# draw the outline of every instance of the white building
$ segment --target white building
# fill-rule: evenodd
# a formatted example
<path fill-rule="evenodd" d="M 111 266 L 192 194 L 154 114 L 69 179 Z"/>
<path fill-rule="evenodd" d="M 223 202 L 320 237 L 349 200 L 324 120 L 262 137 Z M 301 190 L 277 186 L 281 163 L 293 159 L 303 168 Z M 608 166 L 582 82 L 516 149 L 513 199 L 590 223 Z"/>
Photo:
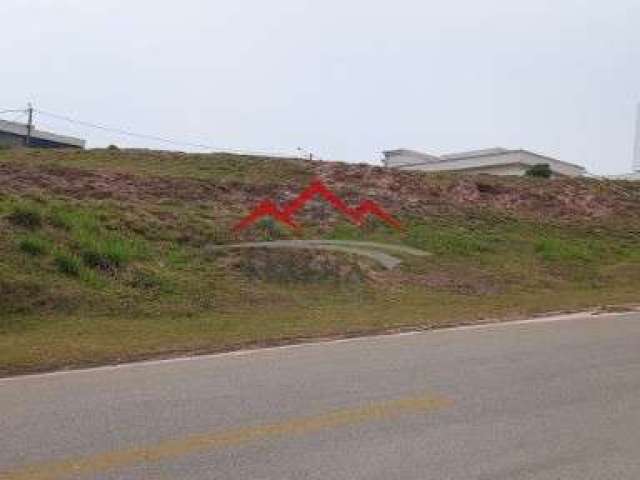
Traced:
<path fill-rule="evenodd" d="M 386 167 L 429 172 L 438 172 L 445 171 L 475 174 L 510 175 L 523 176 L 530 167 L 540 164 L 548 164 L 555 176 L 565 176 L 574 177 L 586 175 L 587 171 L 584 167 L 521 149 L 515 150 L 510 150 L 502 148 L 492 148 L 437 156 L 412 150 L 404 149 L 391 150 L 383 152 L 384 156 L 383 163 Z"/>
<path fill-rule="evenodd" d="M 635 173 L 619 175 L 605 177 L 612 180 L 623 180 L 636 181 L 640 181 L 640 172 L 635 172 Z"/>

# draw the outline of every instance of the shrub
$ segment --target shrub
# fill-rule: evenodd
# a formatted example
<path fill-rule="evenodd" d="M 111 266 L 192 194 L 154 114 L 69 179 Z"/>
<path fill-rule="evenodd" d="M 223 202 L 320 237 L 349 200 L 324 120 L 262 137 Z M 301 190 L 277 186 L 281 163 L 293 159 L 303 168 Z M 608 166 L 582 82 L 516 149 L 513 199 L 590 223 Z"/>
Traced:
<path fill-rule="evenodd" d="M 71 276 L 76 276 L 80 273 L 81 264 L 80 260 L 75 256 L 64 253 L 57 253 L 54 258 L 54 262 L 59 272 Z"/>
<path fill-rule="evenodd" d="M 529 177 L 541 178 L 545 178 L 547 179 L 552 177 L 552 170 L 548 164 L 537 164 L 530 167 L 524 174 Z"/>
<path fill-rule="evenodd" d="M 282 239 L 288 237 L 288 236 L 284 229 L 274 219 L 270 218 L 264 218 L 257 223 L 257 228 L 259 232 L 262 241 L 270 241 Z"/>
<path fill-rule="evenodd" d="M 53 226 L 60 229 L 68 231 L 72 229 L 73 224 L 70 218 L 64 212 L 57 210 L 53 210 L 55 211 L 50 212 L 47 218 L 48 223 Z"/>
<path fill-rule="evenodd" d="M 42 223 L 42 217 L 39 211 L 33 207 L 23 206 L 16 206 L 8 217 L 9 221 L 14 225 L 26 228 L 33 229 L 41 227 Z"/>
<path fill-rule="evenodd" d="M 103 250 L 99 248 L 90 248 L 82 251 L 82 259 L 85 265 L 92 268 L 96 268 L 105 271 L 112 271 L 126 263 L 126 258 L 122 251 L 118 249 L 107 250 Z"/>
<path fill-rule="evenodd" d="M 94 237 L 84 242 L 81 254 L 82 259 L 85 265 L 105 271 L 112 271 L 127 264 L 130 260 L 143 256 L 143 249 L 144 245 L 138 242 L 113 236 L 105 237 Z"/>
<path fill-rule="evenodd" d="M 49 248 L 49 243 L 44 239 L 40 237 L 36 236 L 30 236 L 25 238 L 24 238 L 19 242 L 19 246 L 20 250 L 28 254 L 36 256 L 46 254 Z"/>
<path fill-rule="evenodd" d="M 107 150 L 113 151 L 117 151 L 120 150 L 118 146 L 113 144 L 110 144 L 107 148 Z"/>

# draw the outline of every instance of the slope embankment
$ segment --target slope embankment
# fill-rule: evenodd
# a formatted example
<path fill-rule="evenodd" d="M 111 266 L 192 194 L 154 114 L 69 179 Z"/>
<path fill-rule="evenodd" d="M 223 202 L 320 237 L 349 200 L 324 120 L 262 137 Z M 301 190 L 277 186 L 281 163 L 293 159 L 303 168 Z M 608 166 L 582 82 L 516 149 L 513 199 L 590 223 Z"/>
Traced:
<path fill-rule="evenodd" d="M 400 172 L 364 165 L 225 155 L 200 155 L 163 152 L 102 150 L 74 151 L 0 151 L 0 374 L 5 374 L 184 353 L 212 351 L 322 336 L 348 335 L 402 328 L 427 328 L 542 313 L 640 302 L 640 183 L 578 179 L 551 180 Z M 295 212 L 296 230 L 266 218 L 238 233 L 232 227 L 266 198 L 281 206 L 290 202 L 315 179 L 319 179 L 350 208 L 370 199 L 403 224 L 401 231 L 371 217 L 359 227 L 320 198 L 311 201 Z M 275 240 L 348 241 L 390 245 L 427 252 L 425 256 L 394 252 L 400 263 L 389 268 L 358 252 L 321 248 L 219 248 L 233 244 Z"/>

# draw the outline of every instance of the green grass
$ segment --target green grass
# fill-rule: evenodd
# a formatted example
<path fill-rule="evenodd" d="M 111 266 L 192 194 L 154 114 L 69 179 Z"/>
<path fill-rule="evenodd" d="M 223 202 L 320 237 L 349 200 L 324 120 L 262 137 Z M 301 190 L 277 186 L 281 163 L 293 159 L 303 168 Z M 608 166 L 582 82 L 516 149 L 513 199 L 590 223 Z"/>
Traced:
<path fill-rule="evenodd" d="M 211 246 L 237 241 L 229 227 L 256 203 L 242 203 L 236 183 L 257 191 L 256 198 L 273 198 L 289 182 L 295 183 L 292 193 L 314 175 L 307 163 L 223 155 L 186 155 L 105 150 L 88 152 L 0 151 L 0 163 L 47 173 L 72 167 L 72 171 L 127 173 L 129 181 L 142 184 L 155 175 L 164 178 L 189 179 L 226 185 L 228 196 L 189 199 L 172 190 L 158 198 L 136 194 L 117 200 L 82 189 L 70 193 L 38 181 L 23 190 L 12 184 L 0 186 L 0 375 L 190 352 L 214 351 L 319 336 L 352 334 L 398 328 L 435 327 L 500 318 L 512 318 L 550 311 L 582 309 L 605 304 L 639 303 L 640 295 L 640 218 L 618 215 L 565 222 L 460 203 L 447 210 L 401 216 L 407 231 L 401 232 L 373 220 L 358 228 L 336 215 L 312 212 L 302 216 L 303 232 L 294 232 L 267 218 L 249 233 L 247 239 L 324 238 L 401 244 L 432 252 L 432 257 L 402 256 L 403 265 L 390 275 L 367 261 L 339 254 L 251 253 L 220 253 Z M 482 178 L 484 191 L 503 188 L 511 180 Z M 538 188 L 554 181 L 513 180 L 521 188 Z M 434 177 L 434 184 L 446 190 L 450 177 Z M 584 180 L 589 188 L 609 192 L 609 183 L 593 185 Z M 634 198 L 630 188 L 622 198 Z M 350 188 L 358 191 L 356 176 Z"/>
<path fill-rule="evenodd" d="M 58 252 L 54 257 L 54 262 L 58 271 L 63 274 L 71 276 L 79 276 L 81 269 L 81 263 L 78 257 L 62 252 Z"/>
<path fill-rule="evenodd" d="M 288 342 L 294 339 L 356 334 L 411 327 L 432 328 L 475 323 L 498 318 L 519 318 L 542 312 L 588 308 L 594 305 L 624 303 L 637 298 L 637 294 L 630 288 L 603 290 L 548 290 L 545 295 L 513 294 L 481 299 L 468 296 L 438 293 L 426 293 L 420 289 L 408 288 L 381 293 L 364 290 L 356 294 L 328 287 L 303 288 L 288 287 L 290 298 L 286 305 L 276 301 L 261 303 L 259 309 L 240 304 L 235 310 L 186 315 L 144 316 L 137 315 L 79 316 L 75 314 L 37 319 L 32 317 L 24 320 L 20 328 L 9 328 L 0 337 L 0 373 L 7 374 L 72 366 L 85 366 L 125 360 L 180 354 L 217 351 L 249 346 Z"/>
<path fill-rule="evenodd" d="M 475 230 L 462 225 L 423 224 L 412 224 L 406 242 L 411 246 L 441 255 L 466 257 L 497 251 L 497 244 L 501 241 L 499 237 L 485 230 Z"/>
<path fill-rule="evenodd" d="M 51 247 L 51 242 L 47 239 L 39 235 L 35 234 L 28 234 L 19 240 L 18 246 L 21 251 L 30 255 L 34 256 L 45 255 L 50 251 Z"/>
<path fill-rule="evenodd" d="M 0 151 L 0 162 L 6 161 L 35 166 L 45 165 L 49 168 L 60 168 L 69 167 L 95 171 L 111 171 L 168 177 L 182 177 L 203 180 L 215 179 L 222 182 L 239 182 L 257 185 L 271 182 L 308 181 L 311 177 L 311 172 L 300 161 L 292 159 L 241 155 L 223 153 L 207 154 L 185 154 L 174 152 L 156 152 L 113 150 L 108 149 L 87 151 L 44 151 L 22 149 Z"/>
<path fill-rule="evenodd" d="M 143 258 L 146 254 L 145 242 L 134 238 L 124 238 L 120 236 L 112 234 L 83 232 L 84 234 L 77 239 L 80 246 L 80 255 L 85 265 L 89 267 L 108 271 L 117 269 L 123 267 L 134 259 Z"/>
<path fill-rule="evenodd" d="M 10 373 L 139 358 L 179 352 L 213 351 L 253 344 L 287 341 L 293 338 L 345 334 L 413 326 L 436 327 L 491 318 L 511 318 L 553 310 L 570 310 L 605 304 L 637 302 L 640 285 L 640 245 L 622 231 L 613 229 L 590 235 L 582 226 L 564 227 L 534 224 L 515 219 L 495 223 L 493 216 L 413 220 L 405 234 L 375 223 L 362 230 L 341 222 L 326 234 L 326 238 L 358 239 L 405 244 L 431 251 L 435 256 L 424 258 L 405 257 L 400 273 L 425 278 L 446 278 L 445 283 L 422 287 L 413 280 L 376 284 L 350 277 L 340 277 L 339 264 L 323 263 L 320 271 L 304 258 L 280 251 L 280 257 L 270 254 L 266 263 L 252 263 L 251 256 L 241 256 L 235 268 L 228 263 L 233 256 L 209 253 L 205 247 L 165 239 L 167 231 L 155 239 L 122 228 L 111 205 L 98 202 L 81 205 L 56 199 L 39 204 L 44 221 L 39 233 L 26 233 L 31 242 L 43 246 L 40 254 L 4 255 L 0 265 L 1 278 L 23 278 L 18 283 L 4 284 L 4 298 L 0 305 L 0 373 Z M 0 236 L 0 251 L 22 250 Z M 16 234 L 25 235 L 17 226 Z"/>
<path fill-rule="evenodd" d="M 596 245 L 576 240 L 569 241 L 556 238 L 542 238 L 535 244 L 536 253 L 540 255 L 545 261 L 554 262 L 589 262 L 594 260 L 600 252 Z"/>
<path fill-rule="evenodd" d="M 100 220 L 94 212 L 80 209 L 71 209 L 65 204 L 55 203 L 47 210 L 46 220 L 49 224 L 59 229 L 68 231 L 85 232 L 97 231 L 100 226 Z"/>

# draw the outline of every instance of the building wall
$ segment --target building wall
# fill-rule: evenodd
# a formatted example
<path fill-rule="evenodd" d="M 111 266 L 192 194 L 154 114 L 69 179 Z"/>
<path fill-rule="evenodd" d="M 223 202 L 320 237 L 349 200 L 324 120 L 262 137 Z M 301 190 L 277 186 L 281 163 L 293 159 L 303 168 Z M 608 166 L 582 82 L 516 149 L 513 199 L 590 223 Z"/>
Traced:
<path fill-rule="evenodd" d="M 24 145 L 24 141 L 23 137 L 9 133 L 1 132 L 0 130 L 0 146 L 11 147 L 16 147 Z"/>
<path fill-rule="evenodd" d="M 399 167 L 400 169 L 430 172 L 448 171 L 453 172 L 458 172 L 468 174 L 479 174 L 502 175 L 508 175 L 523 176 L 529 167 L 522 164 L 514 163 L 512 164 L 490 165 L 482 167 L 470 167 L 462 169 L 447 169 L 439 168 L 435 165 L 413 165 L 405 167 Z"/>
<path fill-rule="evenodd" d="M 438 157 L 425 154 L 421 154 L 417 152 L 405 151 L 392 152 L 394 153 L 385 152 L 385 157 L 383 161 L 384 165 L 388 167 L 396 167 L 404 165 L 411 165 L 429 162 L 436 162 L 440 160 Z"/>
<path fill-rule="evenodd" d="M 32 128 L 31 135 L 30 146 L 37 148 L 84 148 L 86 141 L 83 139 L 57 134 Z M 24 145 L 26 137 L 29 131 L 26 124 L 15 122 L 0 119 L 0 135 L 5 145 L 14 146 Z"/>
<path fill-rule="evenodd" d="M 71 149 L 77 149 L 82 148 L 75 145 L 71 145 L 57 142 L 35 137 L 32 137 L 30 141 L 30 148 L 48 148 Z"/>
<path fill-rule="evenodd" d="M 504 176 L 524 176 L 529 166 L 521 164 L 510 164 L 508 165 L 499 165 L 483 167 L 475 169 L 470 169 L 464 170 L 464 173 L 473 174 L 486 174 Z"/>
<path fill-rule="evenodd" d="M 584 175 L 586 171 L 579 167 L 528 152 L 516 150 L 493 155 L 482 155 L 458 158 L 448 160 L 444 159 L 438 162 L 416 163 L 417 156 L 412 161 L 405 156 L 400 156 L 400 162 L 387 162 L 388 166 L 398 165 L 398 168 L 409 170 L 416 170 L 428 172 L 448 171 L 474 174 L 483 173 L 497 175 L 515 175 L 522 176 L 532 165 L 548 163 L 556 176 L 567 176 L 574 177 Z"/>
<path fill-rule="evenodd" d="M 640 170 L 639 172 L 634 172 L 634 173 L 619 175 L 603 177 L 612 180 L 621 180 L 636 181 L 640 181 Z"/>
<path fill-rule="evenodd" d="M 25 137 L 20 135 L 0 131 L 0 146 L 11 147 L 21 147 L 25 146 Z M 79 146 L 66 144 L 35 137 L 31 137 L 30 143 L 30 147 L 35 148 L 80 148 Z"/>
<path fill-rule="evenodd" d="M 393 154 L 395 155 L 386 156 L 383 162 L 386 167 L 397 167 L 401 165 L 407 165 L 411 164 L 420 163 L 424 161 L 423 159 L 415 157 L 416 156 L 405 154 Z"/>

